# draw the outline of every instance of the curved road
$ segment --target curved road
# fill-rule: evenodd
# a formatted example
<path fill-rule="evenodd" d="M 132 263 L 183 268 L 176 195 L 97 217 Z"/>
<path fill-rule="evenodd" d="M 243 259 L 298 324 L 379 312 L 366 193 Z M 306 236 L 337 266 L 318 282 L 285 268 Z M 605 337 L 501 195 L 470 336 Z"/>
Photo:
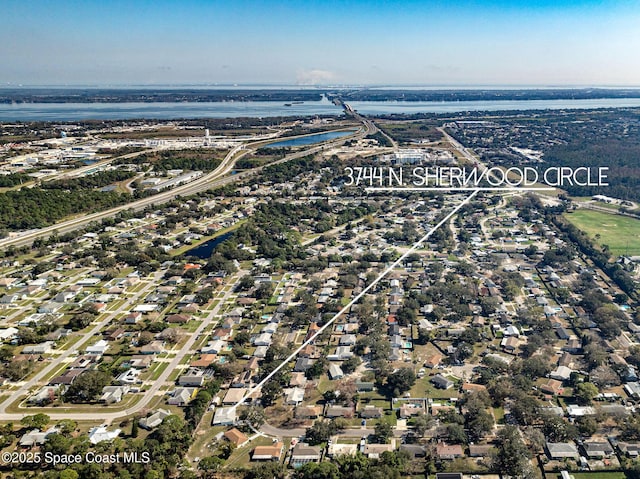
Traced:
<path fill-rule="evenodd" d="M 63 234 L 80 228 L 91 222 L 96 222 L 108 217 L 112 217 L 123 211 L 128 210 L 138 211 L 152 205 L 162 204 L 179 196 L 191 195 L 218 186 L 232 182 L 251 174 L 261 171 L 262 167 L 253 169 L 236 175 L 229 175 L 238 159 L 251 151 L 251 147 L 255 145 L 262 146 L 268 142 L 261 140 L 234 147 L 225 157 L 215 170 L 191 182 L 166 191 L 107 210 L 60 222 L 50 226 L 33 231 L 26 232 L 17 236 L 0 240 L 0 248 L 25 246 L 31 244 L 35 239 L 49 236 L 54 233 Z M 331 140 L 309 149 L 294 153 L 272 164 L 280 163 L 320 151 L 326 147 L 341 144 L 356 137 L 364 137 L 372 130 L 367 120 L 363 120 L 364 127 L 353 134 Z"/>
<path fill-rule="evenodd" d="M 168 199 L 180 195 L 187 195 L 232 182 L 262 170 L 262 167 L 231 176 L 226 176 L 232 169 L 236 160 L 248 152 L 243 144 L 229 152 L 219 167 L 213 172 L 193 182 L 169 191 L 166 195 L 162 193 L 124 206 L 78 219 L 65 222 L 31 233 L 28 240 L 24 237 L 18 238 L 29 243 L 36 238 L 56 231 L 61 232 L 73 230 L 89 222 L 113 215 L 120 211 L 131 208 L 135 203 L 138 208 L 159 202 L 161 196 Z M 55 420 L 70 418 L 78 420 L 100 420 L 108 423 L 136 413 L 142 410 L 160 390 L 170 374 L 174 371 L 186 354 L 190 353 L 192 347 L 200 333 L 208 326 L 225 300 L 222 300 L 207 317 L 196 330 L 167 367 L 140 401 L 125 410 L 109 412 L 107 408 L 101 407 L 89 413 L 47 411 L 48 415 Z M 10 391 L 10 396 L 0 403 L 0 420 L 11 421 L 19 420 L 29 413 L 7 413 L 5 409 L 17 401 L 23 399 L 26 394 L 44 378 L 60 365 L 61 361 L 71 356 L 75 348 L 71 348 L 63 353 L 42 369 L 16 391 Z M 365 136 L 371 130 L 365 122 L 365 127 L 354 134 L 325 142 L 317 146 L 299 151 L 270 164 L 277 164 L 318 152 L 329 146 L 339 144 L 355 137 Z M 85 338 L 77 343 L 79 347 L 102 330 L 114 318 L 114 312 L 82 336 Z M 154 285 L 153 281 L 146 286 L 145 290 Z M 6 246 L 7 241 L 2 241 L 0 247 Z M 124 304 L 121 309 L 130 305 Z M 10 240 L 9 244 L 16 244 Z"/>

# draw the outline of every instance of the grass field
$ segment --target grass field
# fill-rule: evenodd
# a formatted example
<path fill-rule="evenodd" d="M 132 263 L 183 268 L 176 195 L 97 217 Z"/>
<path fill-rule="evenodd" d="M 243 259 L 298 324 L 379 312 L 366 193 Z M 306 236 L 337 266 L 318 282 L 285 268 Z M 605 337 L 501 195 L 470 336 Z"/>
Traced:
<path fill-rule="evenodd" d="M 598 471 L 596 472 L 569 472 L 576 479 L 626 479 L 626 476 L 624 472 L 616 472 Z M 551 477 L 561 479 L 561 474 L 555 474 L 551 475 L 547 474 L 547 478 Z"/>
<path fill-rule="evenodd" d="M 612 254 L 617 255 L 627 254 L 630 255 L 640 255 L 640 220 L 634 218 L 617 215 L 609 214 L 597 211 L 587 210 L 577 210 L 566 215 L 567 219 L 579 228 L 584 231 L 594 240 L 600 245 L 608 245 Z"/>

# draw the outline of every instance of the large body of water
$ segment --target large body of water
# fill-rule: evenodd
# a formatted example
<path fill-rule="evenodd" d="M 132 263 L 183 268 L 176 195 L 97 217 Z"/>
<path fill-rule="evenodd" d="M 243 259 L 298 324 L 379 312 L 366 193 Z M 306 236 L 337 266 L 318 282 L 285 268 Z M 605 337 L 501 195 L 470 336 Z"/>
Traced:
<path fill-rule="evenodd" d="M 350 106 L 355 110 L 363 114 L 373 115 L 394 114 L 439 113 L 452 113 L 470 111 L 500 111 L 535 110 L 587 109 L 621 107 L 640 107 L 640 98 L 612 98 L 608 99 L 587 99 L 537 100 L 493 100 L 471 101 L 425 102 L 418 101 L 414 102 L 390 101 L 377 102 L 361 101 L 348 102 Z"/>
<path fill-rule="evenodd" d="M 266 148 L 276 148 L 287 147 L 304 146 L 322 142 L 349 135 L 354 133 L 354 129 L 350 131 L 337 131 L 317 134 L 285 140 L 267 145 Z"/>
<path fill-rule="evenodd" d="M 36 103 L 0 104 L 0 121 L 78 121 L 94 119 L 102 120 L 151 119 L 214 118 L 294 116 L 337 115 L 341 113 L 341 109 L 327 100 L 288 105 L 280 102 L 152 102 L 94 103 Z"/>
<path fill-rule="evenodd" d="M 326 99 L 288 105 L 280 102 L 255 101 L 251 102 L 165 102 L 149 103 L 143 102 L 121 103 L 38 103 L 0 104 L 0 121 L 65 121 L 135 119 L 141 118 L 156 119 L 252 117 L 335 115 L 342 115 L 342 109 Z M 626 107 L 640 107 L 640 98 L 612 98 L 608 99 L 522 100 L 500 100 L 437 102 L 362 101 L 350 102 L 351 107 L 363 114 L 378 115 L 382 114 L 451 113 L 469 111 L 557 110 L 562 109 L 580 109 Z"/>

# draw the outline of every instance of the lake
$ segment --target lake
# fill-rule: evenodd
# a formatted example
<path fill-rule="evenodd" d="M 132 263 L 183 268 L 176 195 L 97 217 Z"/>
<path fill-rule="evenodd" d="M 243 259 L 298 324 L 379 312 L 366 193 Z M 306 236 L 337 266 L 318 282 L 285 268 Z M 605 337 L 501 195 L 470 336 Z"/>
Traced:
<path fill-rule="evenodd" d="M 291 147 L 309 145 L 353 134 L 357 130 L 353 130 L 349 131 L 338 131 L 316 134 L 282 141 L 266 145 L 265 148 Z"/>
<path fill-rule="evenodd" d="M 213 252 L 216 247 L 221 243 L 230 237 L 234 233 L 230 231 L 205 242 L 195 247 L 188 250 L 184 253 L 184 256 L 193 256 L 197 257 L 201 259 L 209 259 Z"/>
<path fill-rule="evenodd" d="M 36 103 L 0 104 L 0 121 L 79 121 L 93 119 L 117 120 L 144 118 L 153 119 L 204 118 L 259 117 L 292 116 L 341 115 L 342 109 L 324 98 L 320 101 L 312 101 L 301 103 L 294 103 L 288 106 L 280 102 L 257 101 L 249 102 L 159 102 L 151 103 L 141 102 L 119 103 Z M 520 100 L 501 100 L 433 102 L 364 101 L 348 102 L 359 113 L 374 115 L 381 114 L 450 113 L 469 111 L 491 111 L 581 109 L 629 107 L 640 107 L 640 98 L 610 98 L 606 99 Z"/>

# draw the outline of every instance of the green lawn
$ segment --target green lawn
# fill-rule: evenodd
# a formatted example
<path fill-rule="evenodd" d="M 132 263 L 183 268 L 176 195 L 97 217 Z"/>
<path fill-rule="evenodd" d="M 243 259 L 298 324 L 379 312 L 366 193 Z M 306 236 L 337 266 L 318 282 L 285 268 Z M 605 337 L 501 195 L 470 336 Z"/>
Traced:
<path fill-rule="evenodd" d="M 244 468 L 248 466 L 250 462 L 250 454 L 256 446 L 269 446 L 273 444 L 272 438 L 259 436 L 253 441 L 240 448 L 234 450 L 234 451 L 224 465 L 225 469 Z"/>
<path fill-rule="evenodd" d="M 626 479 L 626 476 L 624 472 L 607 472 L 602 471 L 598 472 L 569 472 L 576 479 Z M 560 474 L 558 474 L 556 478 L 560 479 Z"/>
<path fill-rule="evenodd" d="M 580 229 L 584 231 L 594 240 L 601 245 L 608 245 L 612 253 L 616 255 L 626 254 L 633 255 L 640 255 L 640 221 L 634 218 L 617 215 L 609 214 L 597 211 L 587 210 L 577 210 L 566 215 L 567 219 Z"/>
<path fill-rule="evenodd" d="M 163 372 L 169 365 L 169 363 L 156 363 L 159 365 L 154 368 L 152 373 L 148 380 L 150 380 L 154 381 L 158 379 Z"/>
<path fill-rule="evenodd" d="M 447 399 L 459 396 L 457 389 L 454 387 L 446 390 L 435 388 L 429 381 L 431 377 L 426 375 L 425 377 L 417 380 L 415 385 L 411 388 L 410 393 L 412 398 L 420 398 Z"/>

